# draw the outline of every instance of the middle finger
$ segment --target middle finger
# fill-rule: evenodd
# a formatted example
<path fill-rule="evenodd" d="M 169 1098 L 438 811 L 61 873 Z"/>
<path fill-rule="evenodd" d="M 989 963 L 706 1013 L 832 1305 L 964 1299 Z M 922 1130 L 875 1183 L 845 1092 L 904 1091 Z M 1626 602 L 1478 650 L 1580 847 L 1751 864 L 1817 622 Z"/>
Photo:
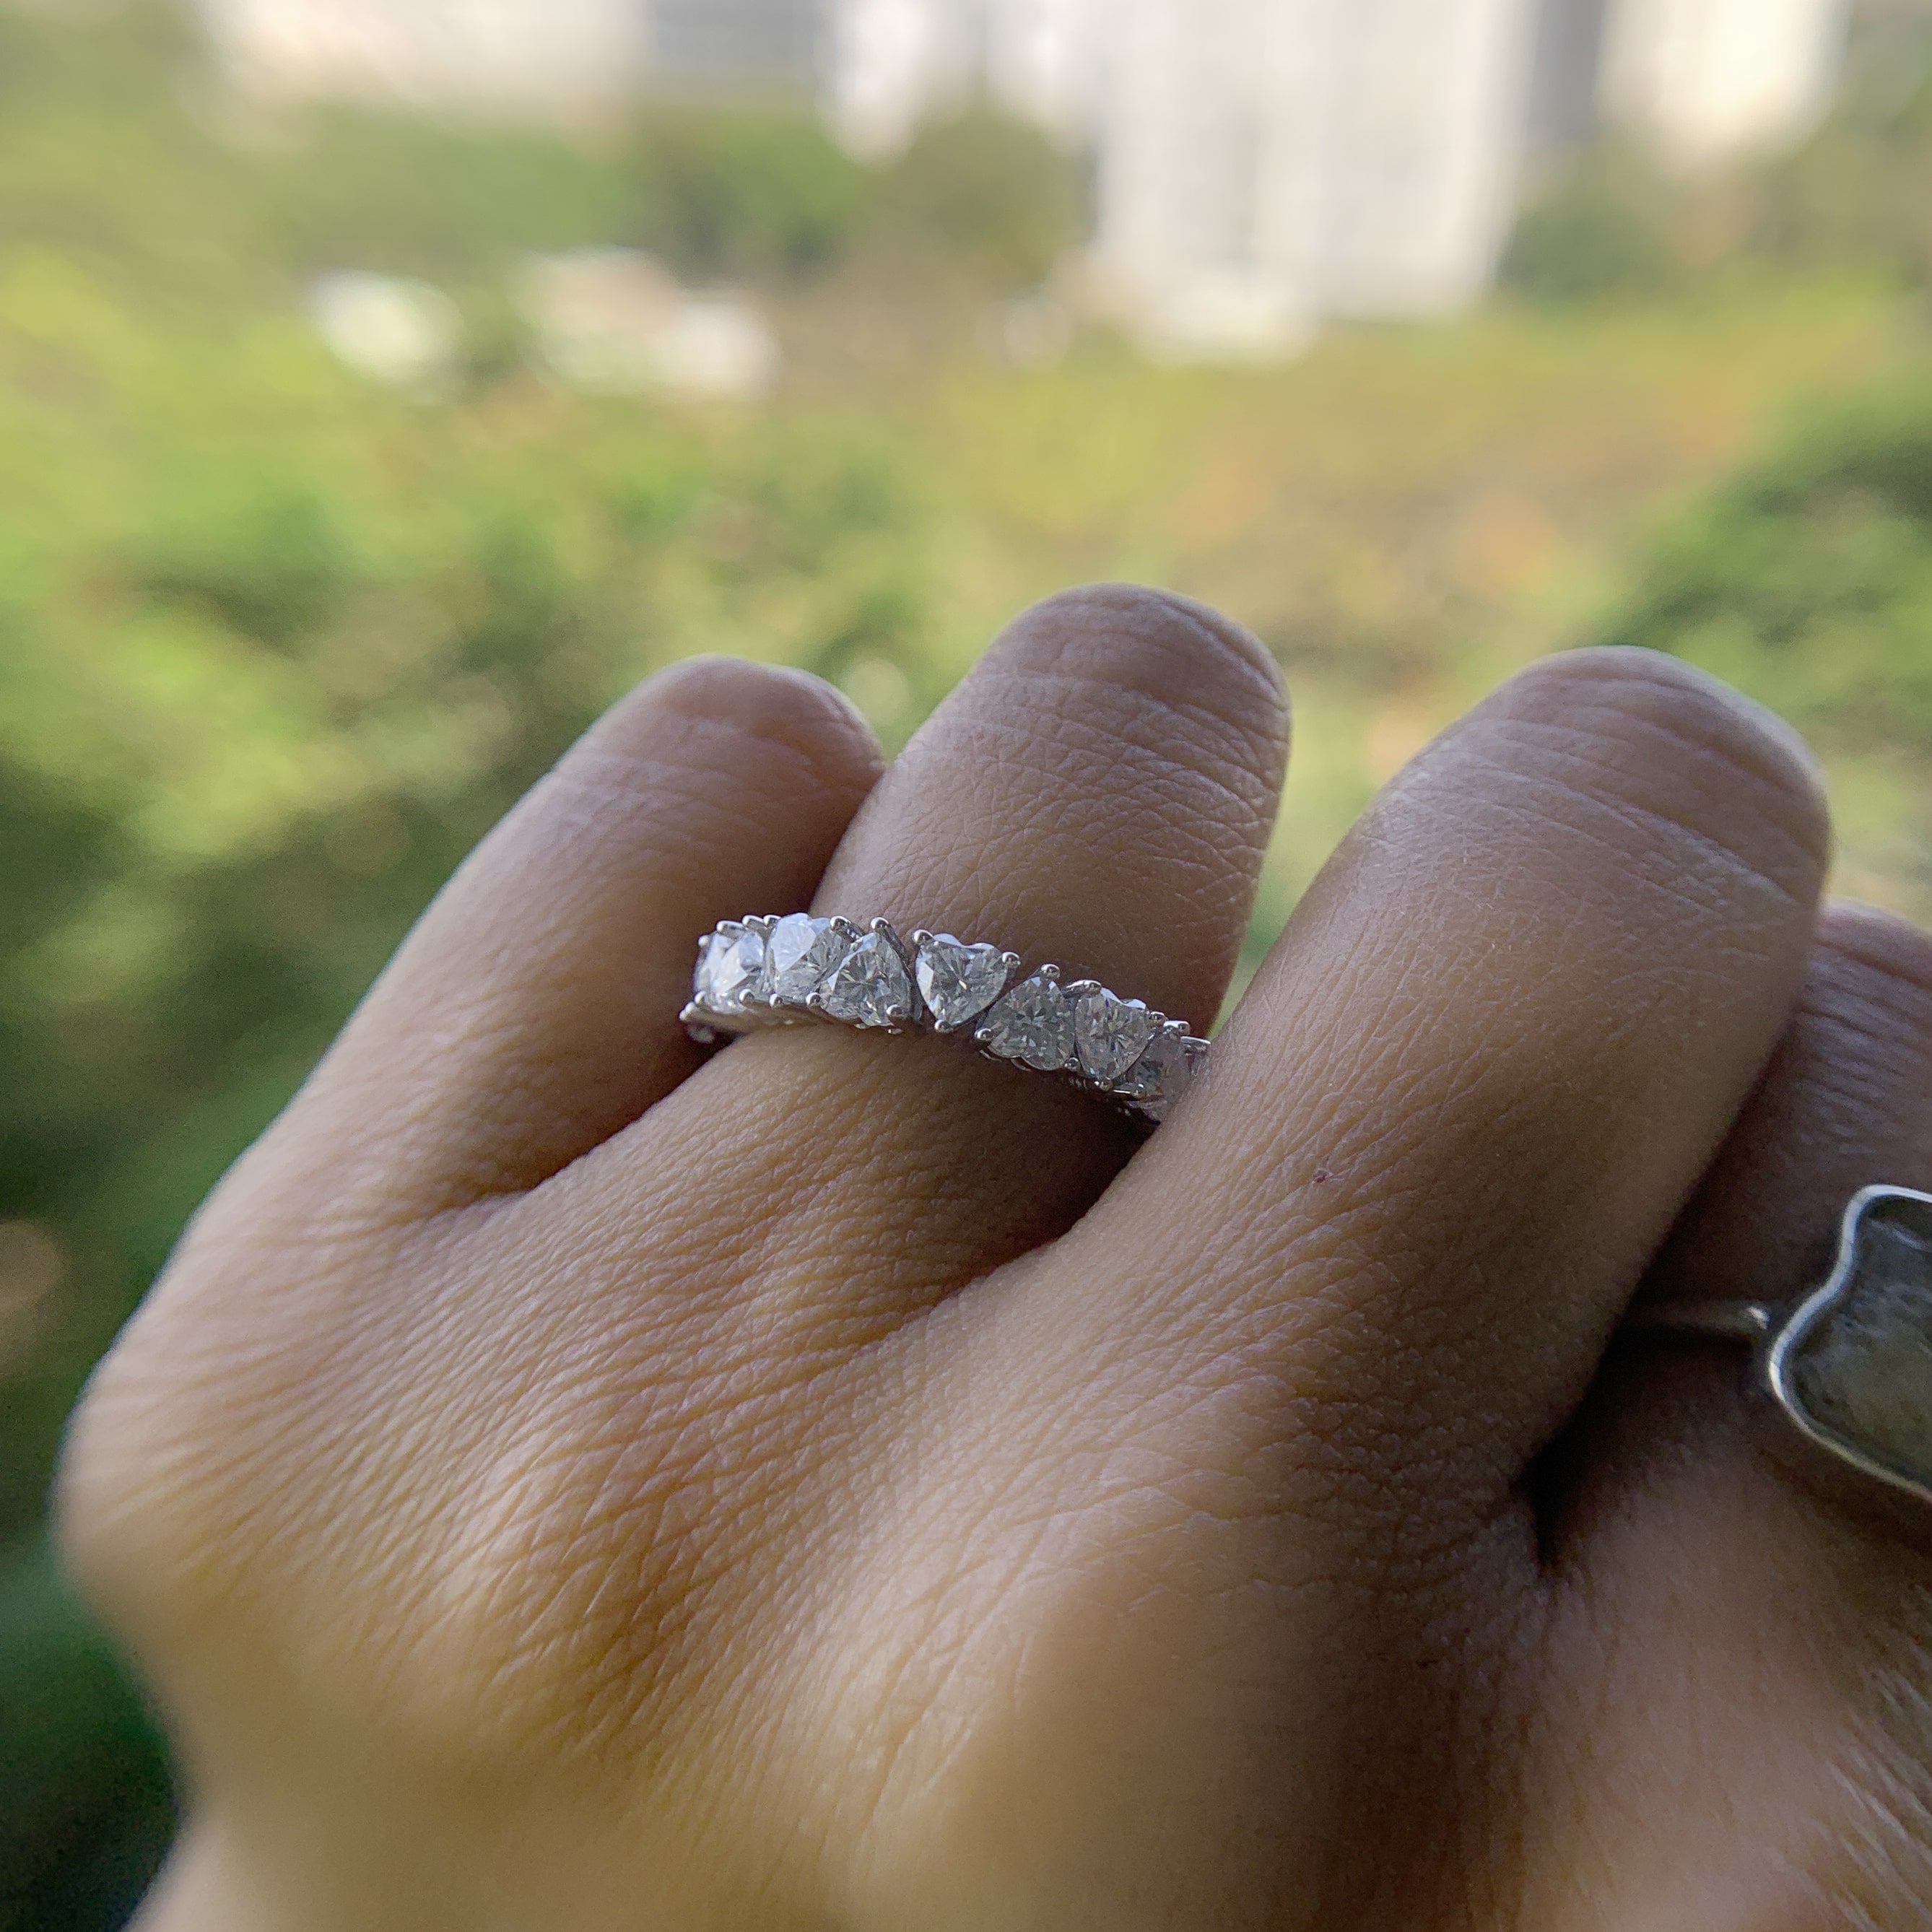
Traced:
<path fill-rule="evenodd" d="M 1576 653 L 1533 667 L 1450 729 L 1385 793 L 1312 889 L 1218 1046 L 1215 1072 L 1151 1149 L 1144 1178 L 1080 1233 L 1146 1258 L 1100 1305 L 1076 1278 L 1070 1328 L 1184 1379 L 1191 1364 L 1250 1362 L 1256 1376 L 1287 1382 L 1308 1464 L 1374 1478 L 1399 1509 L 1440 1506 L 1489 1519 L 1580 1399 L 1634 1285 L 1771 1052 L 1799 983 L 1828 840 L 1814 772 L 1787 730 L 1720 686 L 1670 660 L 1634 652 Z"/>
<path fill-rule="evenodd" d="M 1222 998 L 1244 935 L 1286 765 L 1287 713 L 1278 670 L 1261 645 L 1240 628 L 1186 599 L 1108 586 L 1054 598 L 1017 620 L 880 781 L 835 854 L 814 910 L 995 944 L 1036 966 L 1048 960 L 1204 1030 Z M 770 1263 L 766 1230 L 787 1228 L 780 1268 L 788 1301 L 810 1307 L 815 1279 L 846 1313 L 855 1340 L 1062 1231 L 1100 1192 L 1138 1143 L 1136 1133 L 1097 1100 L 1035 1074 L 984 1062 L 956 1040 L 792 1028 L 739 1041 L 562 1182 L 567 1218 L 584 1190 L 636 1213 L 635 1247 L 674 1245 L 683 1217 L 696 1215 L 722 1292 Z M 734 1251 L 718 1235 L 724 1228 L 744 1231 Z"/>

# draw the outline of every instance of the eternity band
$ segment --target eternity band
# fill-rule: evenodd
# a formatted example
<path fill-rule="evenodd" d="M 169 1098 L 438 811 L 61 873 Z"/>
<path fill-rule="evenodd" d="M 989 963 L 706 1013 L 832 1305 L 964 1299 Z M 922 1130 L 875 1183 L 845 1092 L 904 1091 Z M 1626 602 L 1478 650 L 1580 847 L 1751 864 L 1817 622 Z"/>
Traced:
<path fill-rule="evenodd" d="M 988 1058 L 1063 1077 L 1155 1123 L 1165 1119 L 1205 1065 L 1209 1043 L 1138 1000 L 1124 999 L 1092 980 L 1063 985 L 1058 968 L 1048 964 L 1023 976 L 1021 957 L 992 946 L 919 931 L 904 938 L 883 918 L 862 929 L 847 920 L 793 914 L 724 921 L 700 940 L 691 1000 L 680 1016 L 692 1037 L 704 1043 L 766 1028 L 820 1022 L 896 1034 L 916 1030 L 968 1036 Z"/>

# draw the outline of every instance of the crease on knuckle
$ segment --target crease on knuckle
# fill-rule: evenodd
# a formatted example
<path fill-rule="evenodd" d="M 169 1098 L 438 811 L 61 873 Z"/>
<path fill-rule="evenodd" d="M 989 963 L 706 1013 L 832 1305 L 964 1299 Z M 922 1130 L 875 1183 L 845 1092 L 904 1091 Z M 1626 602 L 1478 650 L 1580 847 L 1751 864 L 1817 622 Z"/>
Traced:
<path fill-rule="evenodd" d="M 1478 755 L 1519 796 L 1523 812 L 1548 826 L 1552 788 L 1573 805 L 1557 821 L 1622 856 L 1679 877 L 1688 894 L 1731 892 L 1739 879 L 1755 880 L 1787 903 L 1810 898 L 1828 842 L 1816 796 L 1768 776 L 1732 720 L 1720 730 L 1698 729 L 1693 716 L 1664 719 L 1619 709 L 1606 710 L 1600 719 L 1506 716 L 1492 722 Z"/>
<path fill-rule="evenodd" d="M 1090 758 L 1102 773 L 1124 752 L 1197 778 L 1204 778 L 1250 809 L 1258 796 L 1271 796 L 1282 760 L 1276 706 L 1258 722 L 1233 706 L 1211 701 L 1197 688 L 1159 692 L 1050 667 L 1008 666 L 992 674 L 987 713 L 1004 737 L 1036 740 L 1041 746 Z"/>
<path fill-rule="evenodd" d="M 1838 904 L 1829 908 L 1821 922 L 1816 945 L 1820 958 L 1819 988 L 1834 1018 L 1843 1011 L 1843 993 L 1849 989 L 1861 1006 L 1876 1007 L 1890 1018 L 1932 1031 L 1932 936 L 1901 916 L 1874 908 Z"/>

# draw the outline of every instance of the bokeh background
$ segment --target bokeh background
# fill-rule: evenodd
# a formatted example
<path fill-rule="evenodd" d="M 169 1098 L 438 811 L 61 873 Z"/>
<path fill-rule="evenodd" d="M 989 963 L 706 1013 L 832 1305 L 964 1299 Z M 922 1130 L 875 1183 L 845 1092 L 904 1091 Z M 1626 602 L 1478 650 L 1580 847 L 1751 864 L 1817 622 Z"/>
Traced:
<path fill-rule="evenodd" d="M 1932 912 L 1932 23 L 1923 6 L 1789 0 L 339 0 L 0 4 L 0 1932 L 92 1932 L 123 1923 L 172 1828 L 166 1756 L 134 1693 L 54 1574 L 44 1499 L 63 1415 L 200 1195 L 287 1096 L 412 917 L 465 850 L 601 707 L 652 668 L 700 650 L 798 664 L 836 680 L 898 743 L 1022 602 L 1076 580 L 1120 575 L 1172 585 L 1231 609 L 1279 652 L 1297 689 L 1298 752 L 1249 963 L 1366 799 L 1440 724 L 1528 658 L 1603 639 L 1678 652 L 1776 706 L 1820 748 L 1841 824 L 1840 888 L 1922 917 Z"/>

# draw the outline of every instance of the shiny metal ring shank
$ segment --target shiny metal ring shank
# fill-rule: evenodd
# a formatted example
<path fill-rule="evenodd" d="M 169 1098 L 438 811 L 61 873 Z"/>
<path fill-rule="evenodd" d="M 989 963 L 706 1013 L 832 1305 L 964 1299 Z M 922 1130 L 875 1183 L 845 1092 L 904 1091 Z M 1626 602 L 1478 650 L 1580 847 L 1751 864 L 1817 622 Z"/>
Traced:
<path fill-rule="evenodd" d="M 918 1030 L 968 1036 L 989 1058 L 1060 1076 L 1149 1120 L 1163 1120 L 1204 1068 L 1210 1047 L 1184 1025 L 1089 980 L 1067 984 L 1051 964 L 1026 974 L 1017 954 L 920 930 L 904 938 L 883 918 L 862 928 L 848 920 L 791 914 L 724 921 L 700 941 L 691 999 L 680 1016 L 688 1030 L 702 1042 L 776 1027 L 822 1022 L 891 1034 Z"/>

